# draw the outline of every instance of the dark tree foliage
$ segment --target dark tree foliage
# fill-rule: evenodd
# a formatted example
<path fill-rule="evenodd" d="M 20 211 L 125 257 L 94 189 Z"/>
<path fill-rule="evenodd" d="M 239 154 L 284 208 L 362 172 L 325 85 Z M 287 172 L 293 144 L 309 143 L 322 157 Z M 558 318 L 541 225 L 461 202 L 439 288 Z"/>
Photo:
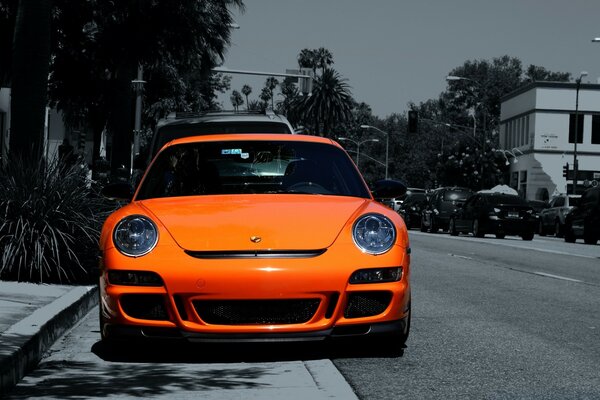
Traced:
<path fill-rule="evenodd" d="M 133 104 L 134 96 L 131 83 L 136 78 L 138 66 L 143 67 L 144 80 L 158 82 L 146 85 L 146 103 L 150 112 L 146 115 L 154 118 L 159 117 L 176 108 L 184 110 L 209 108 L 215 104 L 212 83 L 220 84 L 210 79 L 211 69 L 222 60 L 229 42 L 232 19 L 230 7 L 243 7 L 242 0 L 210 1 L 182 0 L 154 2 L 135 0 L 116 2 L 108 0 L 92 0 L 75 4 L 70 0 L 56 0 L 55 29 L 62 34 L 57 42 L 53 70 L 52 98 L 71 121 L 83 121 L 94 125 L 94 132 L 101 132 L 105 123 L 113 136 L 113 170 L 122 164 L 128 166 L 133 124 Z"/>

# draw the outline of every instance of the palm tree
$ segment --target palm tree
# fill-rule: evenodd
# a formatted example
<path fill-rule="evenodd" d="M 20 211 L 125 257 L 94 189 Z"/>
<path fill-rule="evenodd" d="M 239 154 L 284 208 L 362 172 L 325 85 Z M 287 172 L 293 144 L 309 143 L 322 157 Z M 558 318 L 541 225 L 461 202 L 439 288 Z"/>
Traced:
<path fill-rule="evenodd" d="M 314 60 L 315 68 L 321 68 L 322 75 L 326 71 L 324 70 L 334 63 L 332 53 L 326 48 L 321 47 L 314 51 Z"/>
<path fill-rule="evenodd" d="M 246 100 L 246 105 L 247 111 L 249 106 L 248 96 L 252 93 L 252 89 L 249 85 L 245 84 L 242 88 L 241 91 L 244 96 L 245 96 Z"/>
<path fill-rule="evenodd" d="M 280 82 L 275 78 L 274 77 L 270 77 L 266 79 L 265 86 L 269 91 L 270 95 L 271 107 L 271 109 L 274 109 L 274 90 Z"/>
<path fill-rule="evenodd" d="M 235 90 L 231 93 L 230 99 L 235 111 L 238 111 L 239 106 L 243 104 L 244 100 L 243 100 L 242 96 L 239 91 Z"/>
<path fill-rule="evenodd" d="M 352 118 L 352 110 L 354 102 L 350 91 L 350 87 L 337 71 L 330 68 L 325 68 L 323 74 L 315 79 L 312 95 L 300 98 L 296 105 L 301 115 L 301 119 L 305 121 L 314 121 L 314 134 L 325 136 L 332 136 L 331 128 L 334 124 L 343 123 Z M 321 123 L 324 129 L 321 132 Z"/>

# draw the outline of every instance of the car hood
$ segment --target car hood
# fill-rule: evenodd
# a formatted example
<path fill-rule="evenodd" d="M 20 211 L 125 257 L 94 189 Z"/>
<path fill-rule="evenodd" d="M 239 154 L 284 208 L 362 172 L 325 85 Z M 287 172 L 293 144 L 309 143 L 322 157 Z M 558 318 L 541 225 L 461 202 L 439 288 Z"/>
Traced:
<path fill-rule="evenodd" d="M 143 200 L 138 203 L 150 213 L 167 229 L 178 245 L 187 250 L 196 251 L 278 250 L 308 250 L 323 249 L 330 246 L 350 219 L 360 210 L 364 208 L 369 199 L 349 197 L 289 194 L 285 195 L 211 196 Z"/>

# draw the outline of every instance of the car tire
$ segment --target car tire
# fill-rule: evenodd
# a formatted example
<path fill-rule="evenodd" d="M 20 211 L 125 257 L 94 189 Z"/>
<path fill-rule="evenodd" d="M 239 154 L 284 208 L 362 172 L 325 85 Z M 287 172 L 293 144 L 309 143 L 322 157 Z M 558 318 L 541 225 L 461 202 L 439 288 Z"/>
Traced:
<path fill-rule="evenodd" d="M 570 243 L 574 243 L 576 240 L 573 230 L 568 226 L 566 225 L 564 229 L 564 241 Z"/>
<path fill-rule="evenodd" d="M 424 219 L 422 216 L 420 226 L 420 231 L 423 232 L 427 232 L 427 228 L 424 224 Z"/>
<path fill-rule="evenodd" d="M 482 238 L 486 235 L 485 234 L 481 228 L 480 223 L 478 219 L 475 219 L 473 223 L 473 234 L 475 237 Z"/>
<path fill-rule="evenodd" d="M 534 232 L 533 231 L 531 232 L 527 232 L 521 235 L 522 239 L 526 241 L 530 241 L 533 240 L 534 236 Z"/>
<path fill-rule="evenodd" d="M 496 238 L 499 239 L 504 239 L 506 235 L 504 232 L 496 232 L 495 235 Z"/>
<path fill-rule="evenodd" d="M 411 219 L 410 214 L 406 214 L 404 218 L 405 226 L 406 224 L 407 229 L 411 229 Z"/>
<path fill-rule="evenodd" d="M 583 239 L 585 244 L 594 245 L 597 243 L 598 239 L 593 233 L 594 232 L 590 232 L 589 226 L 585 225 L 584 226 Z"/>
<path fill-rule="evenodd" d="M 449 229 L 448 229 L 451 236 L 458 236 L 459 234 L 459 233 L 456 229 L 455 223 L 455 219 L 453 218 L 451 218 L 449 222 Z"/>
<path fill-rule="evenodd" d="M 560 221 L 556 221 L 555 223 L 555 227 L 554 231 L 555 237 L 560 238 L 562 238 L 564 235 L 565 230 L 563 226 L 560 223 Z"/>
<path fill-rule="evenodd" d="M 429 230 L 430 233 L 437 233 L 439 229 L 435 221 L 435 219 L 433 216 L 431 219 Z"/>
<path fill-rule="evenodd" d="M 543 223 L 540 219 L 538 227 L 538 234 L 541 236 L 546 236 L 546 232 L 543 225 Z"/>

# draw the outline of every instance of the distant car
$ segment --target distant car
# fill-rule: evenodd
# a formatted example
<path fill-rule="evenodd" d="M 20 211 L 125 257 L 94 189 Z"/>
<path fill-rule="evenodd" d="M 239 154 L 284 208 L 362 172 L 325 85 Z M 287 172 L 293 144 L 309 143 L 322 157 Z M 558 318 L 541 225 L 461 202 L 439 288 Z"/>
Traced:
<path fill-rule="evenodd" d="M 423 208 L 427 205 L 428 199 L 424 190 L 421 192 L 417 191 L 413 191 L 405 196 L 399 206 L 397 211 L 403 218 L 408 229 L 413 228 L 419 228 L 421 225 L 421 215 Z"/>
<path fill-rule="evenodd" d="M 451 235 L 455 236 L 461 233 L 472 233 L 476 237 L 483 237 L 487 234 L 493 234 L 498 238 L 503 238 L 507 235 L 519 235 L 525 240 L 532 240 L 536 226 L 536 221 L 533 215 L 534 211 L 527 201 L 516 195 L 497 193 L 477 193 L 468 199 L 456 212 L 451 218 L 449 224 L 449 231 Z"/>
<path fill-rule="evenodd" d="M 439 229 L 446 231 L 451 217 L 455 212 L 458 206 L 466 201 L 474 192 L 470 189 L 462 187 L 443 187 L 434 190 L 429 197 L 429 201 L 422 212 L 421 223 L 421 231 L 427 231 L 433 233 L 438 232 Z"/>
<path fill-rule="evenodd" d="M 528 204 L 533 208 L 534 212 L 534 218 L 538 221 L 536 226 L 540 227 L 539 226 L 539 215 L 542 210 L 547 209 L 549 205 L 547 201 L 539 200 L 528 200 Z"/>
<path fill-rule="evenodd" d="M 306 341 L 346 337 L 363 344 L 363 338 L 373 338 L 376 345 L 385 344 L 391 353 L 401 349 L 409 334 L 411 305 L 410 278 L 410 244 L 404 222 L 398 214 L 373 199 L 400 196 L 407 190 L 400 182 L 387 180 L 376 183 L 371 192 L 352 160 L 340 145 L 329 139 L 316 136 L 277 134 L 216 134 L 177 139 L 164 146 L 146 172 L 133 197 L 125 186 L 105 187 L 104 196 L 130 198 L 130 203 L 111 214 L 104 223 L 100 240 L 102 257 L 99 280 L 101 339 L 110 346 L 121 340 L 172 339 L 202 342 Z"/>
<path fill-rule="evenodd" d="M 585 244 L 596 244 L 600 238 L 600 187 L 593 187 L 585 191 L 581 197 L 578 204 L 566 215 L 564 235 L 565 242 L 574 242 L 578 238 L 583 238 Z"/>
<path fill-rule="evenodd" d="M 165 118 L 158 121 L 150 146 L 149 159 L 150 161 L 164 145 L 172 140 L 185 137 L 221 133 L 252 133 L 256 134 L 265 133 L 273 133 L 294 134 L 294 129 L 286 117 L 270 110 L 262 111 L 215 111 L 195 113 L 173 112 Z"/>
<path fill-rule="evenodd" d="M 549 234 L 553 234 L 557 237 L 563 237 L 566 216 L 571 209 L 579 203 L 581 195 L 575 195 L 559 194 L 551 199 L 546 209 L 539 212 L 538 235 L 543 236 Z"/>
<path fill-rule="evenodd" d="M 406 198 L 412 195 L 413 194 L 421 193 L 421 194 L 425 195 L 426 191 L 425 189 L 421 188 L 408 188 L 406 193 L 403 197 L 393 198 L 388 201 L 388 205 L 397 212 L 400 212 L 400 210 Z"/>

